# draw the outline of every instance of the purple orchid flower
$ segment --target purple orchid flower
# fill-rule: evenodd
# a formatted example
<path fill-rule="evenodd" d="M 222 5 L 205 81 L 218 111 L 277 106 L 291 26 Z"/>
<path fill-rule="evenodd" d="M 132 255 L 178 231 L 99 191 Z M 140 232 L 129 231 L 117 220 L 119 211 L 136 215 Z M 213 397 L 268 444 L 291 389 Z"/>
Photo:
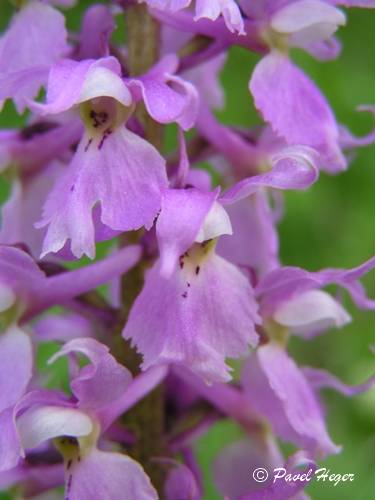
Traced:
<path fill-rule="evenodd" d="M 357 267 L 347 270 L 330 268 L 315 272 L 309 272 L 300 268 L 294 267 L 281 267 L 273 271 L 263 278 L 256 288 L 256 292 L 261 304 L 262 315 L 267 315 L 278 314 L 274 311 L 278 310 L 289 301 L 292 309 L 295 300 L 301 300 L 300 308 L 303 306 L 304 299 L 297 299 L 300 297 L 306 297 L 306 301 L 309 301 L 307 293 L 310 293 L 311 301 L 310 306 L 316 301 L 316 307 L 322 307 L 322 319 L 326 311 L 332 310 L 332 318 L 336 317 L 336 313 L 343 314 L 336 301 L 327 299 L 327 293 L 318 290 L 330 284 L 335 284 L 347 290 L 355 304 L 361 309 L 374 309 L 375 305 L 375 301 L 367 297 L 364 288 L 358 280 L 373 269 L 375 265 L 375 258 L 370 259 Z M 312 291 L 320 291 L 320 293 L 311 295 Z M 311 311 L 312 317 L 316 311 Z M 308 313 L 305 307 L 304 314 Z"/>
<path fill-rule="evenodd" d="M 143 370 L 156 363 L 172 362 L 184 364 L 203 376 L 208 381 L 229 380 L 229 368 L 224 361 L 225 357 L 238 357 L 244 354 L 248 344 L 255 346 L 258 339 L 254 326 L 259 320 L 251 286 L 244 275 L 234 266 L 214 253 L 215 239 L 221 235 L 231 233 L 230 221 L 223 207 L 216 200 L 217 192 L 204 193 L 193 188 L 182 190 L 170 190 L 165 193 L 156 227 L 161 257 L 147 274 L 144 288 L 132 307 L 123 335 L 131 340 L 143 355 Z M 165 304 L 175 304 L 172 309 Z M 175 311 L 172 318 L 169 311 Z"/>
<path fill-rule="evenodd" d="M 313 82 L 291 62 L 287 55 L 286 48 L 295 46 L 302 47 L 323 41 L 330 37 L 339 26 L 345 24 L 345 17 L 342 12 L 325 2 L 318 0 L 300 0 L 292 2 L 271 2 L 262 7 L 260 3 L 243 2 L 243 6 L 250 15 L 254 8 L 262 11 L 255 13 L 267 19 L 268 27 L 264 33 L 271 49 L 270 53 L 258 63 L 252 75 L 249 85 L 256 106 L 266 122 L 270 124 L 275 133 L 285 139 L 288 144 L 303 144 L 315 148 L 322 156 L 321 165 L 329 171 L 334 172 L 345 168 L 346 163 L 339 146 L 339 129 L 331 109 L 323 96 Z M 280 105 L 284 106 L 287 101 L 287 113 L 280 114 Z"/>
<path fill-rule="evenodd" d="M 80 104 L 81 115 L 85 124 L 85 132 L 69 167 L 65 174 L 60 178 L 51 192 L 44 207 L 42 220 L 38 223 L 38 227 L 48 226 L 44 242 L 42 255 L 62 249 L 69 238 L 71 242 L 72 253 L 79 258 L 84 253 L 94 258 L 94 227 L 92 217 L 92 211 L 96 203 L 100 202 L 101 213 L 100 218 L 103 224 L 115 230 L 125 230 L 136 229 L 142 226 L 150 227 L 160 207 L 161 190 L 168 186 L 163 159 L 151 145 L 125 128 L 124 123 L 133 109 L 133 100 L 130 92 L 120 76 L 120 66 L 114 58 L 107 58 L 97 61 L 64 61 L 53 68 L 50 75 L 47 96 L 47 105 L 34 105 L 46 113 L 58 113 Z M 116 194 L 111 187 L 117 186 Z M 103 179 L 98 183 L 98 174 Z"/>
<path fill-rule="evenodd" d="M 368 389 L 374 385 L 374 377 L 356 387 L 351 388 L 343 384 L 327 372 L 307 368 L 302 372 L 277 341 L 283 338 L 278 328 L 283 327 L 295 334 L 309 337 L 332 326 L 341 327 L 349 321 L 350 317 L 340 304 L 319 288 L 330 283 L 336 283 L 347 289 L 358 306 L 362 308 L 374 308 L 373 301 L 367 298 L 363 289 L 357 280 L 374 267 L 374 258 L 351 270 L 328 269 L 312 274 L 297 268 L 282 268 L 274 270 L 260 282 L 256 289 L 260 301 L 262 317 L 271 319 L 280 326 L 276 327 L 269 323 L 266 332 L 275 338 L 266 345 L 259 347 L 246 364 L 242 380 L 246 391 L 255 409 L 271 421 L 274 431 L 281 437 L 318 454 L 334 453 L 339 450 L 330 440 L 325 429 L 319 402 L 314 394 L 313 387 L 333 387 L 349 396 Z M 299 403 L 303 405 L 303 410 L 298 408 Z"/>
<path fill-rule="evenodd" d="M 108 348 L 92 339 L 81 338 L 70 341 L 49 361 L 52 362 L 60 356 L 81 354 L 89 359 L 90 364 L 77 371 L 70 381 L 74 399 L 69 399 L 58 393 L 43 391 L 30 392 L 19 402 L 14 411 L 15 424 L 21 445 L 21 455 L 37 447 L 46 440 L 52 440 L 63 457 L 65 465 L 65 482 L 66 498 L 73 499 L 88 499 L 101 493 L 112 498 L 123 495 L 129 498 L 157 499 L 157 495 L 142 467 L 130 457 L 114 452 L 100 450 L 97 446 L 100 436 L 109 426 L 119 411 L 130 407 L 144 394 L 151 390 L 166 375 L 166 369 L 160 368 L 144 374 L 132 382 L 130 373 L 109 354 Z"/>
<path fill-rule="evenodd" d="M 341 449 L 331 441 L 326 429 L 322 412 L 320 405 L 316 398 L 312 389 L 292 358 L 288 356 L 283 347 L 276 342 L 270 342 L 259 348 L 247 361 L 243 371 L 242 380 L 243 386 L 253 408 L 263 416 L 271 423 L 273 431 L 284 440 L 292 442 L 303 449 L 307 449 L 316 456 L 326 456 L 327 454 L 338 453 Z"/>
<path fill-rule="evenodd" d="M 5 326 L 5 330 L 0 333 L 0 355 L 2 362 L 0 381 L 1 390 L 0 407 L 0 417 L 3 429 L 12 428 L 12 417 L 15 405 L 25 391 L 31 379 L 33 363 L 33 354 L 32 341 L 29 334 L 17 323 L 22 323 L 27 316 L 35 315 L 53 304 L 63 303 L 77 295 L 90 289 L 94 283 L 98 284 L 116 275 L 118 271 L 119 259 L 113 258 L 94 265 L 91 269 L 92 273 L 87 273 L 83 270 L 77 270 L 77 281 L 68 284 L 71 277 L 69 272 L 68 282 L 64 273 L 48 279 L 28 254 L 16 248 L 3 246 L 0 250 L 0 283 L 1 309 L 0 313 L 2 322 Z M 0 469 L 9 469 L 17 463 L 17 453 L 8 454 L 2 453 L 0 457 Z M 128 247 L 124 252 L 124 270 L 137 261 L 137 249 Z M 14 431 L 8 434 L 1 433 L 2 439 L 12 440 L 16 439 Z M 8 444 L 1 442 L 1 450 L 7 450 Z M 14 359 L 21 360 L 15 364 Z M 13 377 L 8 378 L 11 372 Z"/>
<path fill-rule="evenodd" d="M 85 253 L 94 257 L 94 228 L 92 212 L 96 204 L 100 203 L 100 221 L 110 229 L 126 231 L 143 227 L 150 228 L 160 208 L 161 194 L 167 185 L 164 160 L 153 146 L 126 128 L 124 124 L 134 108 L 134 103 L 142 98 L 151 115 L 162 123 L 177 121 L 184 128 L 191 128 L 194 118 L 194 103 L 196 96 L 193 87 L 168 72 L 175 69 L 176 59 L 167 59 L 142 78 L 125 81 L 121 79 L 119 62 L 110 57 L 96 61 L 64 61 L 53 68 L 50 75 L 47 96 L 47 104 L 41 105 L 34 103 L 34 108 L 45 113 L 59 113 L 79 104 L 85 127 L 85 131 L 66 174 L 60 177 L 51 192 L 44 207 L 42 220 L 38 223 L 38 227 L 48 226 L 44 242 L 42 255 L 60 250 L 70 238 L 72 253 L 78 257 Z M 172 90 L 167 84 L 168 80 L 179 86 L 179 90 Z M 169 108 L 162 105 L 160 98 L 169 100 L 171 104 Z M 97 175 L 102 176 L 102 182 L 97 182 Z M 111 188 L 117 185 L 116 192 Z"/>
<path fill-rule="evenodd" d="M 201 21 L 196 22 L 195 32 L 228 43 L 236 43 L 262 53 L 268 48 L 269 52 L 257 65 L 252 75 L 249 86 L 256 107 L 277 136 L 284 139 L 288 145 L 305 145 L 315 149 L 321 154 L 320 167 L 332 174 L 347 168 L 347 162 L 340 148 L 340 128 L 328 103 L 317 87 L 300 69 L 295 66 L 288 56 L 288 47 L 300 47 L 310 52 L 317 57 L 336 57 L 337 51 L 331 36 L 339 26 L 345 24 L 345 15 L 329 2 L 321 0 L 298 0 L 275 2 L 248 2 L 244 0 L 240 6 L 251 20 L 245 22 L 246 37 L 228 38 L 216 20 L 215 27 L 209 27 Z M 177 29 L 194 31 L 193 22 L 188 15 L 174 14 L 169 16 L 165 14 L 156 16 Z M 284 106 L 287 99 L 288 105 Z"/>

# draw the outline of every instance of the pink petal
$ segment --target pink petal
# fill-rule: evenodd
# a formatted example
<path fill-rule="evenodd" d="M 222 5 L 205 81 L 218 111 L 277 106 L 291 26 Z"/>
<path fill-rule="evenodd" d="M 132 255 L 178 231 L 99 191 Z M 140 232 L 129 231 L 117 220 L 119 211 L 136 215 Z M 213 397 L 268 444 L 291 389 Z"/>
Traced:
<path fill-rule="evenodd" d="M 92 500 L 93 498 L 110 499 L 128 499 L 157 500 L 158 496 L 143 468 L 136 461 L 125 455 L 116 453 L 103 452 L 94 448 L 90 454 L 78 463 L 74 465 L 71 478 L 71 482 L 66 489 L 66 494 L 70 500 Z"/>
<path fill-rule="evenodd" d="M 161 123 L 169 123 L 174 122 L 178 123 L 183 130 L 189 129 L 194 125 L 198 110 L 198 95 L 197 91 L 193 85 L 187 81 L 173 74 L 176 69 L 178 62 L 175 56 L 167 55 L 160 61 L 145 75 L 139 78 L 127 80 L 127 83 L 139 101 L 139 93 L 141 94 L 148 112 L 155 120 Z"/>
<path fill-rule="evenodd" d="M 34 448 L 43 442 L 50 439 L 61 436 L 68 436 L 79 437 L 89 435 L 93 429 L 93 424 L 91 418 L 86 414 L 74 408 L 54 406 L 38 406 L 30 409 L 17 418 L 17 428 L 23 448 Z"/>
<path fill-rule="evenodd" d="M 293 46 L 304 46 L 304 44 L 328 39 L 337 29 L 341 25 L 345 25 L 346 19 L 344 13 L 325 2 L 321 0 L 301 0 L 287 4 L 285 7 L 278 10 L 271 18 L 271 27 L 278 33 L 290 35 L 289 40 L 289 44 Z"/>
<path fill-rule="evenodd" d="M 14 405 L 23 394 L 27 387 L 31 378 L 33 365 L 33 354 L 31 341 L 28 335 L 16 326 L 11 326 L 8 330 L 0 335 L 0 411 Z"/>
<path fill-rule="evenodd" d="M 79 374 L 72 379 L 71 383 L 71 387 L 74 394 L 78 399 L 80 408 L 86 408 L 97 409 L 109 404 L 119 398 L 125 391 L 131 380 L 131 374 L 124 366 L 120 365 L 110 353 L 108 347 L 91 338 L 78 338 L 68 342 L 55 354 L 50 358 L 49 363 L 53 363 L 57 359 L 62 356 L 72 353 L 81 354 L 88 358 L 91 363 L 80 370 Z"/>
<path fill-rule="evenodd" d="M 91 141 L 87 134 L 83 137 L 72 161 L 64 176 L 59 179 L 52 190 L 44 206 L 42 220 L 38 223 L 38 227 L 48 226 L 43 246 L 43 255 L 52 252 L 56 252 L 63 248 L 67 240 L 71 239 L 71 248 L 74 255 L 78 258 L 85 254 L 93 259 L 95 251 L 94 226 L 92 212 L 95 205 L 100 203 L 101 211 L 101 221 L 111 229 L 126 231 L 138 229 L 143 226 L 150 229 L 161 205 L 161 192 L 167 185 L 167 180 L 164 160 L 153 146 L 122 126 L 114 131 L 101 142 Z"/>
<path fill-rule="evenodd" d="M 242 35 L 245 34 L 243 21 L 241 12 L 237 3 L 233 0 L 197 0 L 195 11 L 195 20 L 198 20 L 202 18 L 206 18 L 215 21 L 222 13 L 227 27 L 231 32 L 237 32 Z"/>
<path fill-rule="evenodd" d="M 271 211 L 265 192 L 260 191 L 254 194 L 250 199 L 245 199 L 231 205 L 227 205 L 226 209 L 230 217 L 233 229 L 233 236 L 223 236 L 219 239 L 217 247 L 218 253 L 230 261 L 240 266 L 247 266 L 256 270 L 258 275 L 261 276 L 278 266 L 278 238 L 274 222 L 274 217 Z"/>
<path fill-rule="evenodd" d="M 327 292 L 319 290 L 310 290 L 301 293 L 282 303 L 274 312 L 273 317 L 279 324 L 289 327 L 293 333 L 308 338 L 312 335 L 319 333 L 332 327 L 340 328 L 350 322 L 351 318 L 344 308 L 334 299 Z"/>
<path fill-rule="evenodd" d="M 0 413 L 0 430 L 1 428 L 0 437 L 0 476 L 2 476 L 3 472 L 14 468 L 20 460 L 21 454 L 21 448 L 14 420 L 13 408 L 9 408 L 1 412 Z"/>
<path fill-rule="evenodd" d="M 40 87 L 46 76 L 37 78 L 32 84 L 31 80 L 34 76 L 34 70 L 41 71 L 45 75 L 44 70 L 46 70 L 64 54 L 68 48 L 66 41 L 67 35 L 64 16 L 53 8 L 39 1 L 34 1 L 28 3 L 15 14 L 8 29 L 0 41 L 0 72 L 3 77 L 7 76 L 14 80 L 19 75 L 23 75 L 16 86 L 8 92 L 6 98 L 15 96 L 20 112 L 24 107 L 26 98 L 34 98 Z M 5 98 L 0 93 L 0 99 Z M 18 84 L 23 87 L 18 89 Z M 22 91 L 22 95 L 18 94 Z"/>
<path fill-rule="evenodd" d="M 156 229 L 161 259 L 161 272 L 166 276 L 170 275 L 173 271 L 177 263 L 178 259 L 194 242 L 197 236 L 206 216 L 213 205 L 218 194 L 217 191 L 206 193 L 193 188 L 188 189 L 170 189 L 165 191 L 162 198 L 161 212 L 157 220 Z"/>
<path fill-rule="evenodd" d="M 365 382 L 354 385 L 349 385 L 344 383 L 332 374 L 325 370 L 308 367 L 303 367 L 303 372 L 310 384 L 315 389 L 324 389 L 329 388 L 349 397 L 357 395 L 367 391 L 373 389 L 375 385 L 375 375 L 371 376 Z"/>
<path fill-rule="evenodd" d="M 339 136 L 338 127 L 331 109 L 325 98 L 311 80 L 284 55 L 275 50 L 262 59 L 256 67 L 250 81 L 250 90 L 254 98 L 255 104 L 266 122 L 270 123 L 275 133 L 281 136 L 290 144 L 301 144 L 309 146 L 320 152 L 323 157 L 324 168 L 330 172 L 342 170 L 347 166 L 338 144 Z"/>
<path fill-rule="evenodd" d="M 221 196 L 219 201 L 225 205 L 234 203 L 251 195 L 266 187 L 282 190 L 296 189 L 297 190 L 304 190 L 311 186 L 318 179 L 318 171 L 316 165 L 316 152 L 309 147 L 299 146 L 295 146 L 282 149 L 276 154 L 272 156 L 271 161 L 273 165 L 273 169 L 265 173 L 246 178 L 231 187 Z"/>
<path fill-rule="evenodd" d="M 62 59 L 53 66 L 49 74 L 46 99 L 46 103 L 32 103 L 32 109 L 37 112 L 43 114 L 60 113 L 67 110 L 80 103 L 93 98 L 106 96 L 111 97 L 126 106 L 130 105 L 132 100 L 130 93 L 125 84 L 121 78 L 121 67 L 118 61 L 113 57 L 106 57 L 95 61 L 91 60 L 86 60 L 78 62 L 70 59 Z"/>
<path fill-rule="evenodd" d="M 264 483 L 257 482 L 253 479 L 252 472 L 258 468 L 264 468 L 272 472 L 273 468 L 283 466 L 283 458 L 271 434 L 268 433 L 264 436 L 255 434 L 247 436 L 241 441 L 237 441 L 225 447 L 215 459 L 213 465 L 214 481 L 220 493 L 226 497 L 236 499 L 242 495 L 262 488 L 272 482 L 272 477 Z"/>
<path fill-rule="evenodd" d="M 155 264 L 148 274 L 142 291 L 135 301 L 123 333 L 125 338 L 130 338 L 143 355 L 143 370 L 155 364 L 166 363 L 180 363 L 201 375 L 208 381 L 225 381 L 230 379 L 228 367 L 225 363 L 225 357 L 241 357 L 246 354 L 249 344 L 254 346 L 259 340 L 253 323 L 259 321 L 256 304 L 253 298 L 253 292 L 246 278 L 231 264 L 215 255 L 209 255 L 199 269 L 191 272 L 178 268 L 168 280 L 160 275 L 160 263 Z"/>
<path fill-rule="evenodd" d="M 338 452 L 339 448 L 331 440 L 327 432 L 319 404 L 312 390 L 302 372 L 291 358 L 287 354 L 282 347 L 273 341 L 258 348 L 257 354 L 252 356 L 247 363 L 242 378 L 245 390 L 253 407 L 262 415 L 268 418 L 275 433 L 283 439 L 290 441 L 305 449 L 311 450 L 315 454 L 325 455 Z"/>

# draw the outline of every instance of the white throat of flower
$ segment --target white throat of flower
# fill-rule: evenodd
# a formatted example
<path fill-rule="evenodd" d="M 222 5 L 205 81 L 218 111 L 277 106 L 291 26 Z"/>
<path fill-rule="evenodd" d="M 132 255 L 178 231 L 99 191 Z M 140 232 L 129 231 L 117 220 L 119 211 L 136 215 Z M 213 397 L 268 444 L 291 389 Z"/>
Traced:
<path fill-rule="evenodd" d="M 70 436 L 62 436 L 58 437 L 53 440 L 54 445 L 61 454 L 64 460 L 66 471 L 69 472 L 74 464 L 78 463 L 87 456 L 89 455 L 96 444 L 100 435 L 100 427 L 98 423 L 92 419 L 92 424 L 93 424 L 91 432 L 87 435 L 78 437 Z"/>
<path fill-rule="evenodd" d="M 195 239 L 194 243 L 179 259 L 179 267 L 188 280 L 188 286 L 189 288 L 192 280 L 199 276 L 201 268 L 207 260 L 213 254 L 218 238 L 222 235 L 226 234 L 231 235 L 233 231 L 229 217 L 223 206 L 215 201 L 210 210 L 206 216 L 202 225 Z"/>
<path fill-rule="evenodd" d="M 321 0 L 301 0 L 288 4 L 275 12 L 267 26 L 263 32 L 263 39 L 271 49 L 275 49 L 283 52 L 287 52 L 289 47 L 303 47 L 309 44 L 326 40 L 330 38 L 336 31 L 339 27 L 346 24 L 346 18 L 344 13 L 335 7 Z"/>
<path fill-rule="evenodd" d="M 82 87 L 78 101 L 81 118 L 84 124 L 89 143 L 96 142 L 100 150 L 107 137 L 117 128 L 126 123 L 135 108 L 131 93 L 126 86 L 121 77 L 106 67 L 93 66 L 89 71 Z"/>

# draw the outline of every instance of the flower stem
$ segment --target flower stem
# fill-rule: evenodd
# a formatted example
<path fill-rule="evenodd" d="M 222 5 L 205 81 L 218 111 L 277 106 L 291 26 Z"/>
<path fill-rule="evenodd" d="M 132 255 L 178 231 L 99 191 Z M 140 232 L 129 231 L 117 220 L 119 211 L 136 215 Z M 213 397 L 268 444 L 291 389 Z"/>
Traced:
<path fill-rule="evenodd" d="M 159 22 L 150 15 L 145 4 L 139 4 L 129 7 L 126 11 L 126 24 L 128 40 L 128 67 L 130 76 L 138 76 L 148 71 L 151 66 L 158 60 L 159 56 L 160 27 Z M 163 144 L 163 129 L 161 125 L 154 121 L 147 112 L 143 103 L 138 105 L 137 116 L 144 128 L 147 140 L 160 150 Z"/>
<path fill-rule="evenodd" d="M 165 426 L 164 417 L 165 403 L 163 383 L 159 385 L 122 417 L 122 421 L 128 430 L 132 432 L 135 438 L 135 443 L 126 451 L 142 465 L 149 476 L 160 497 L 163 498 L 164 471 L 160 464 L 154 461 L 154 457 L 165 456 L 164 434 Z M 159 36 L 160 32 L 159 23 L 151 17 L 145 4 L 129 6 L 125 13 L 128 42 L 128 68 L 131 76 L 137 76 L 144 73 L 159 59 Z M 123 325 L 127 320 L 131 307 L 142 288 L 144 280 L 144 272 L 148 265 L 147 261 L 142 261 L 136 266 L 123 276 L 121 289 L 122 295 L 122 311 Z M 138 118 L 144 129 L 146 139 L 161 151 L 163 141 L 163 127 L 152 119 L 148 114 L 144 105 L 140 103 L 136 112 Z M 127 341 L 124 348 L 124 340 L 116 335 L 118 342 L 117 351 L 120 355 L 121 360 L 134 375 L 140 372 L 141 357 Z M 141 231 L 124 235 L 124 240 L 129 244 L 140 239 Z"/>

